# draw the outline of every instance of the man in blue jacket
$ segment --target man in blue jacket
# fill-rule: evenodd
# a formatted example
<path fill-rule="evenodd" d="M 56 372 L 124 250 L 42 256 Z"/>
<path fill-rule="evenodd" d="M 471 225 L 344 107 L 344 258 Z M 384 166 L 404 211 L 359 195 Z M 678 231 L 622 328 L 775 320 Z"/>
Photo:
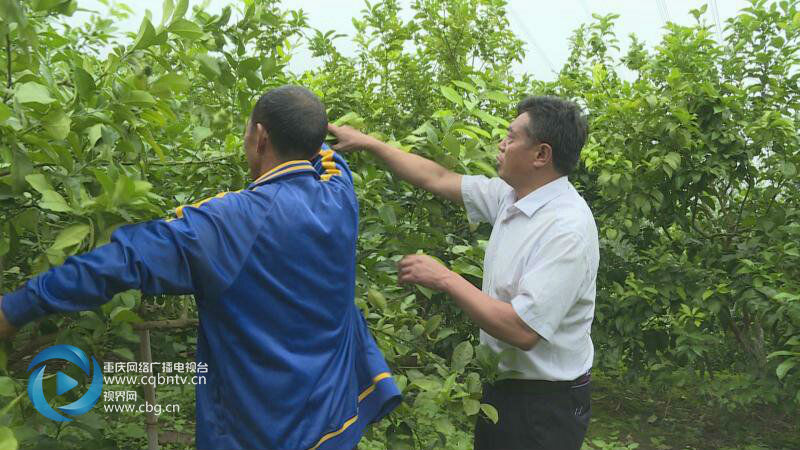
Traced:
<path fill-rule="evenodd" d="M 85 254 L 68 258 L 63 264 L 29 280 L 21 289 L 0 298 L 0 337 L 11 335 L 15 328 L 51 313 L 96 309 L 118 292 L 136 288 L 147 294 L 194 294 L 200 314 L 196 361 L 208 364 L 207 384 L 196 386 L 196 439 L 198 448 L 340 449 L 355 448 L 367 424 L 379 420 L 398 405 L 401 396 L 354 300 L 358 206 L 349 169 L 344 159 L 327 147 L 320 150 L 328 127 L 324 106 L 311 91 L 291 85 L 268 91 L 257 102 L 245 130 L 245 153 L 254 182 L 245 190 L 224 193 L 176 210 L 175 220 L 158 220 L 120 227 L 112 236 L 110 243 Z"/>

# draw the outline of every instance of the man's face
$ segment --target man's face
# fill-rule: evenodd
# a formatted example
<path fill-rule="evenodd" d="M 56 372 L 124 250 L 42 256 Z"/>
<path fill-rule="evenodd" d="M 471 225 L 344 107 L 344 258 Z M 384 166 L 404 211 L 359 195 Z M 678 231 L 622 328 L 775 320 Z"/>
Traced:
<path fill-rule="evenodd" d="M 529 119 L 528 113 L 524 113 L 520 115 L 510 124 L 507 135 L 498 145 L 500 152 L 497 157 L 499 177 L 513 187 L 519 184 L 519 182 L 531 177 L 534 166 L 534 158 L 536 153 L 534 149 L 534 142 L 526 133 L 525 128 Z"/>

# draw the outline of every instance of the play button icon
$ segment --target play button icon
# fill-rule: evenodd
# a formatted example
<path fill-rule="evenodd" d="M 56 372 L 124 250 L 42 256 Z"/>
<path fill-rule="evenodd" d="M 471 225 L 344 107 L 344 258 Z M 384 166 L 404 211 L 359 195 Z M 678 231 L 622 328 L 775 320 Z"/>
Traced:
<path fill-rule="evenodd" d="M 60 371 L 57 374 L 57 395 L 61 395 L 77 386 L 78 382 L 71 377 Z"/>

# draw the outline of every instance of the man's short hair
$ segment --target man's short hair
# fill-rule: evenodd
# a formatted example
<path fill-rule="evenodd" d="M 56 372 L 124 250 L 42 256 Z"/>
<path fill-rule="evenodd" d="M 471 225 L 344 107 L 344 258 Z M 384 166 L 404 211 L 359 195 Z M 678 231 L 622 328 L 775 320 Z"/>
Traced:
<path fill-rule="evenodd" d="M 517 106 L 517 114 L 520 115 L 527 112 L 529 117 L 525 128 L 527 136 L 536 141 L 546 143 L 551 146 L 554 166 L 562 175 L 569 175 L 577 165 L 581 150 L 586 141 L 588 134 L 588 121 L 578 105 L 573 102 L 551 96 L 529 96 L 521 101 Z"/>
<path fill-rule="evenodd" d="M 257 123 L 261 123 L 269 134 L 269 138 L 279 156 L 289 159 L 308 159 L 314 156 L 320 149 L 327 132 L 328 120 L 324 105 L 317 96 L 307 89 L 299 86 L 286 85 L 271 90 L 262 95 L 257 102 L 251 114 L 250 127 Z"/>

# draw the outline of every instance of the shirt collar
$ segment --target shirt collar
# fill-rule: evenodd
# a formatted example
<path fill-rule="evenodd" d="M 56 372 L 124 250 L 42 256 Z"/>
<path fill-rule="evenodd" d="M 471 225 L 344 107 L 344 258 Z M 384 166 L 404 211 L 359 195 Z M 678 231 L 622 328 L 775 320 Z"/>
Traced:
<path fill-rule="evenodd" d="M 513 207 L 524 213 L 526 216 L 530 217 L 539 209 L 568 190 L 570 185 L 567 176 L 562 176 L 536 189 L 522 198 L 513 203 Z M 510 195 L 514 195 L 513 190 Z"/>
<path fill-rule="evenodd" d="M 250 184 L 249 188 L 251 188 L 279 178 L 282 178 L 291 174 L 306 172 L 310 172 L 318 176 L 318 174 L 314 167 L 309 160 L 292 160 L 283 163 L 271 169 L 263 174 Z"/>

